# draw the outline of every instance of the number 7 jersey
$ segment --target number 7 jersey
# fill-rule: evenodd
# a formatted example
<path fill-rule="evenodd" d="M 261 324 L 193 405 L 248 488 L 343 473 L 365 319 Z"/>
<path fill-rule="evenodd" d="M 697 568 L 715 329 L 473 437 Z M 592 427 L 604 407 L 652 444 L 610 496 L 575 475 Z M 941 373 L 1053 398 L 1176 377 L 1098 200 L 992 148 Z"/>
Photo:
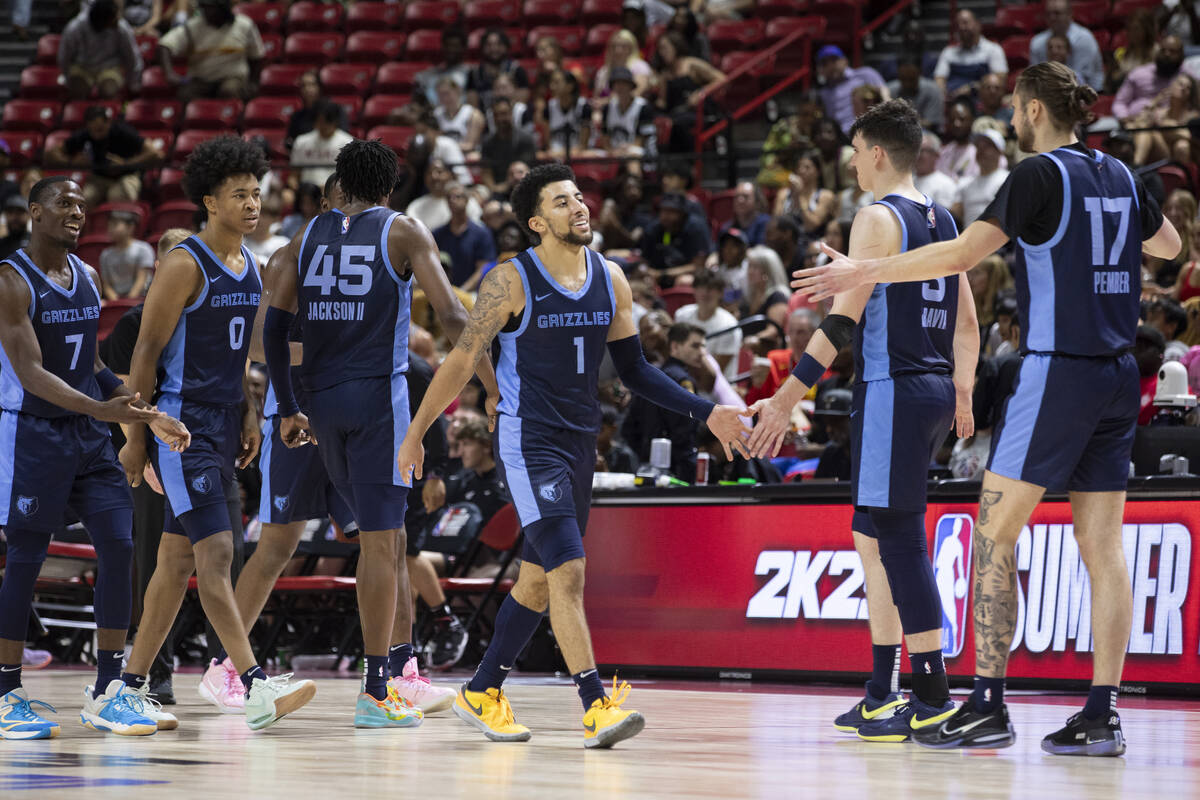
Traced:
<path fill-rule="evenodd" d="M 401 214 L 376 206 L 349 217 L 336 208 L 312 219 L 303 235 L 299 261 L 298 313 L 303 341 L 303 362 L 299 370 L 302 387 L 311 393 L 351 379 L 390 376 L 406 372 L 411 303 L 411 277 L 401 278 L 389 260 L 388 239 L 393 222 Z"/>

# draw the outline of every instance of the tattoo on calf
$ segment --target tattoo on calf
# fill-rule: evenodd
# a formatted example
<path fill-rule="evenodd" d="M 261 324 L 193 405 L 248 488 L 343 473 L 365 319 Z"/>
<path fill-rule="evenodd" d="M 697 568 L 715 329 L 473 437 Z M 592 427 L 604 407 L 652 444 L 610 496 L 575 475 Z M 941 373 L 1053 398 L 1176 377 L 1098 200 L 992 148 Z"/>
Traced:
<path fill-rule="evenodd" d="M 981 527 L 987 525 L 989 521 L 989 510 L 1002 500 L 1003 492 L 992 490 L 984 490 L 981 495 L 978 519 L 978 523 Z"/>
<path fill-rule="evenodd" d="M 977 528 L 974 534 L 975 588 L 974 616 L 976 651 L 976 672 L 983 675 L 998 677 L 1004 674 L 1015 629 L 1017 613 L 1016 573 L 1014 552 L 1011 547 L 1001 546 L 993 539 L 983 534 Z M 999 498 L 1000 492 L 990 493 Z"/>

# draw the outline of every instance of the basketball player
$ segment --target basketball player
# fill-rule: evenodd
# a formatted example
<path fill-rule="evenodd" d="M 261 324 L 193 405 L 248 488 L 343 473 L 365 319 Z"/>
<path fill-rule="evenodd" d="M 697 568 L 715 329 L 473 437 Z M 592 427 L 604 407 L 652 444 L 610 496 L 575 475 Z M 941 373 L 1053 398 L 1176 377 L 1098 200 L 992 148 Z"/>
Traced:
<path fill-rule="evenodd" d="M 130 686 L 140 686 L 177 615 L 192 572 L 196 572 L 202 608 L 245 686 L 244 716 L 250 729 L 263 729 L 309 702 L 317 689 L 311 681 L 290 682 L 290 675 L 268 678 L 255 659 L 235 603 L 230 573 L 233 550 L 232 522 L 224 488 L 233 481 L 234 464 L 244 468 L 255 457 L 259 444 L 257 410 L 248 405 L 244 388 L 252 322 L 262 289 L 254 256 L 242 245 L 243 235 L 256 228 L 260 206 L 259 179 L 268 169 L 260 148 L 233 136 L 222 136 L 199 145 L 184 166 L 184 185 L 190 199 L 208 214 L 208 226 L 170 251 L 159 268 L 144 305 L 142 323 L 131 363 L 130 386 L 148 395 L 153 394 L 164 411 L 177 414 L 192 430 L 192 446 L 182 454 L 171 452 L 161 441 L 147 442 L 143 426 L 131 426 L 120 457 L 131 484 L 140 482 L 148 457 L 164 490 L 167 505 L 156 567 L 145 594 L 144 611 L 124 679 Z"/>
<path fill-rule="evenodd" d="M 955 275 L 922 283 L 864 284 L 838 297 L 791 375 L 775 395 L 753 405 L 760 417 L 750 441 L 756 456 L 777 454 L 793 409 L 845 345 L 853 341 L 856 361 L 851 446 L 852 460 L 853 538 L 865 570 L 874 666 L 864 699 L 834 722 L 836 727 L 870 741 L 905 742 L 913 731 L 938 724 L 953 713 L 942 655 L 942 613 L 939 593 L 928 552 L 925 520 L 927 467 L 955 421 L 962 437 L 973 433 L 972 394 L 980 340 L 974 305 L 967 282 Z M 914 187 L 913 169 L 924 136 L 917 112 L 904 100 L 892 100 L 872 108 L 854 122 L 850 131 L 859 185 L 880 200 L 856 213 L 849 249 L 856 257 L 885 256 L 916 249 L 958 235 L 952 215 Z M 913 697 L 907 704 L 897 692 L 900 630 L 908 646 Z"/>
<path fill-rule="evenodd" d="M 277 397 L 281 440 L 291 448 L 315 439 L 330 479 L 349 506 L 361 532 L 357 588 L 366 659 L 364 686 L 355 708 L 356 727 L 409 727 L 421 724 L 423 713 L 387 686 L 394 626 L 401 629 L 411 659 L 411 606 L 402 532 L 409 485 L 391 459 L 408 424 L 406 368 L 412 279 L 416 278 L 452 336 L 461 331 L 467 316 L 448 282 L 431 236 L 423 224 L 388 209 L 385 204 L 398 179 L 395 153 L 377 140 L 348 143 L 337 156 L 336 173 L 344 204 L 317 217 L 277 255 L 264 321 L 263 340 L 269 375 Z M 311 418 L 301 412 L 292 386 L 288 334 L 298 319 L 304 356 L 298 369 Z M 490 398 L 499 395 L 490 363 L 481 362 L 481 373 Z M 405 599 L 402 624 L 395 624 L 397 591 Z"/>
<path fill-rule="evenodd" d="M 584 746 L 606 748 L 643 730 L 643 715 L 621 707 L 630 688 L 624 683 L 608 698 L 596 668 L 583 608 L 584 554 L 582 539 L 589 511 L 596 439 L 601 419 L 597 390 L 598 374 L 606 343 L 624 385 L 671 410 L 704 419 L 729 452 L 730 441 L 740 448 L 744 427 L 735 406 L 717 406 L 687 391 L 645 362 L 632 318 L 632 293 L 621 270 L 586 247 L 592 240 L 588 208 L 568 166 L 548 165 L 536 167 L 515 187 L 512 198 L 515 214 L 541 242 L 488 272 L 464 334 L 438 370 L 398 452 L 399 471 L 420 477 L 423 460 L 422 435 L 465 386 L 474 364 L 498 333 L 501 341 L 500 374 L 503 384 L 496 435 L 498 460 L 526 535 L 519 578 L 495 618 L 495 634 L 473 679 L 458 692 L 454 712 L 494 741 L 525 741 L 532 735 L 527 727 L 517 724 L 501 687 L 506 675 L 549 607 L 551 624 L 583 703 Z"/>
<path fill-rule="evenodd" d="M 932 747 L 1005 747 L 1016 739 L 1003 701 L 1004 675 L 1017 616 L 1015 546 L 1019 534 L 1046 490 L 1069 490 L 1077 543 L 1092 584 L 1091 613 L 1094 642 L 1093 684 L 1084 708 L 1041 742 L 1051 754 L 1120 755 L 1126 749 L 1115 704 L 1131 623 L 1131 593 L 1122 544 L 1122 522 L 1128 466 L 1139 405 L 1138 370 L 1130 353 L 1138 323 L 1142 253 L 1168 259 L 1180 251 L 1180 237 L 1137 178 L 1121 162 L 1080 144 L 1074 132 L 1097 97 L 1093 89 L 1078 84 L 1073 72 L 1059 63 L 1043 63 L 1023 71 L 1016 86 L 1013 121 L 1022 150 L 1039 154 L 1018 164 L 980 219 L 956 239 L 885 259 L 848 259 L 830 250 L 831 264 L 797 273 L 796 288 L 819 299 L 868 283 L 927 281 L 964 271 L 1014 238 L 1023 359 L 1015 392 L 1008 402 L 994 438 L 974 538 L 975 691 L 951 719 L 916 734 L 917 742 Z"/>
<path fill-rule="evenodd" d="M 103 422 L 146 423 L 176 451 L 187 448 L 190 434 L 179 421 L 149 407 L 107 368 L 96 352 L 100 311 L 99 276 L 73 254 L 84 223 L 86 203 L 80 186 L 66 177 L 51 177 L 34 184 L 28 200 L 33 229 L 29 245 L 0 262 L 0 497 L 0 523 L 5 529 L 8 547 L 4 579 L 0 587 L 0 739 L 56 738 L 60 726 L 36 714 L 31 704 L 47 705 L 29 698 L 21 685 L 21 661 L 35 584 L 53 533 L 62 529 L 67 506 L 81 519 L 95 546 L 98 561 L 94 603 L 97 628 L 97 679 L 86 691 L 80 721 L 88 728 L 124 735 L 149 735 L 158 729 L 157 721 L 143 713 L 145 693 L 134 693 L 120 678 L 132 602 L 132 498 Z"/>

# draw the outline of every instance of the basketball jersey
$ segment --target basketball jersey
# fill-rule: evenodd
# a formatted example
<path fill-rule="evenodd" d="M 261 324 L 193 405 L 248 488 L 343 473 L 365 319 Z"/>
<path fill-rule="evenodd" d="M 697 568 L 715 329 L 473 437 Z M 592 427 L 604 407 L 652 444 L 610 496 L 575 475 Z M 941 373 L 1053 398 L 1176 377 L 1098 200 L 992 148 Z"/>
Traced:
<path fill-rule="evenodd" d="M 473 115 L 474 108 L 464 103 L 453 117 L 448 116 L 443 108 L 439 106 L 433 111 L 442 134 L 451 138 L 456 142 L 462 142 L 468 136 L 470 123 Z"/>
<path fill-rule="evenodd" d="M 1047 242 L 1033 246 L 1018 238 L 1014 274 L 1017 292 L 1022 351 L 1087 356 L 1116 355 L 1133 346 L 1139 319 L 1143 235 L 1137 189 L 1132 174 L 1120 161 L 1095 150 L 1089 155 L 1070 148 L 1061 148 L 1035 157 L 1052 160 L 1061 174 L 1063 201 L 1058 229 Z"/>
<path fill-rule="evenodd" d="M 43 368 L 77 391 L 94 399 L 103 399 L 94 374 L 101 297 L 82 263 L 74 254 L 66 256 L 72 272 L 72 286 L 68 289 L 54 282 L 35 265 L 25 249 L 20 249 L 2 263 L 9 265 L 25 280 L 30 292 L 29 316 L 41 351 Z M 6 354 L 0 346 L 0 408 L 6 411 L 20 412 L 43 418 L 58 418 L 77 414 L 34 395 L 25 392 Z"/>
<path fill-rule="evenodd" d="M 950 374 L 953 370 L 953 344 L 959 293 L 959 275 L 921 282 L 881 283 L 874 287 L 854 336 L 856 371 L 862 381 L 883 380 L 905 374 L 924 373 Z M 922 203 L 896 195 L 889 195 L 877 202 L 889 209 L 899 221 L 902 234 L 901 253 L 935 242 L 952 239 L 957 236 L 957 228 L 949 212 L 925 197 Z"/>
<path fill-rule="evenodd" d="M 240 248 L 246 265 L 239 275 L 231 271 L 198 236 L 193 235 L 176 246 L 190 254 L 201 270 L 204 281 L 199 297 L 183 310 L 172 336 L 160 357 L 158 367 L 158 393 L 178 395 L 191 402 L 222 406 L 237 405 L 243 401 L 243 382 L 252 326 L 261 296 L 262 285 L 254 255 L 244 246 Z"/>
<path fill-rule="evenodd" d="M 627 111 L 621 112 L 616 96 L 610 98 L 605 107 L 604 130 L 608 136 L 610 146 L 614 148 L 633 144 L 639 135 L 645 135 L 644 148 L 646 155 L 653 155 L 655 148 L 655 130 L 652 125 L 645 128 L 641 125 L 643 111 L 648 103 L 644 98 L 634 97 Z"/>
<path fill-rule="evenodd" d="M 616 304 L 608 268 L 600 255 L 585 247 L 587 275 L 583 286 L 576 292 L 567 292 L 549 274 L 532 248 L 518 254 L 511 262 L 522 280 L 526 303 L 515 331 L 499 333 L 501 347 L 497 374 L 501 396 L 500 413 L 549 426 L 590 433 L 599 432 L 601 416 L 598 394 L 598 377 Z"/>
<path fill-rule="evenodd" d="M 300 252 L 298 302 L 303 345 L 303 361 L 300 369 L 301 383 L 309 393 L 352 379 L 390 376 L 406 372 L 411 303 L 411 278 L 400 278 L 389 260 L 388 238 L 392 223 L 400 214 L 378 205 L 349 217 L 336 208 L 313 219 L 304 233 Z"/>

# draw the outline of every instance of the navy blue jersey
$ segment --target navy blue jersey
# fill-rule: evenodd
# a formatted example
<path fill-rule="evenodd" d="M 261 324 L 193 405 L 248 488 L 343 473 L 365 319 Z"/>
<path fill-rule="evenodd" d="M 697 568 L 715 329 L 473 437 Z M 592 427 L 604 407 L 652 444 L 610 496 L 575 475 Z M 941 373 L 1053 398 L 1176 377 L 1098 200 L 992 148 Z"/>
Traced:
<path fill-rule="evenodd" d="M 1128 168 L 1118 160 L 1077 144 L 1032 157 L 1017 166 L 982 217 L 995 219 L 1017 245 L 1014 275 L 1017 291 L 1022 351 L 1083 356 L 1106 356 L 1132 348 L 1138 323 L 1141 285 L 1142 241 L 1157 232 L 1158 210 Z"/>
<path fill-rule="evenodd" d="M 386 377 L 406 372 L 411 305 L 411 279 L 398 274 L 389 260 L 388 239 L 393 221 L 400 213 L 376 206 L 349 217 L 336 208 L 311 220 L 302 240 L 299 262 L 298 317 L 302 328 L 303 362 L 300 368 L 301 383 L 307 391 L 317 391 L 348 380 L 372 377 Z"/>
<path fill-rule="evenodd" d="M 72 254 L 67 257 L 73 274 L 71 288 L 67 289 L 51 280 L 37 267 L 23 248 L 1 263 L 9 265 L 25 280 L 30 292 L 29 316 L 41 351 L 43 368 L 61 379 L 74 389 L 94 399 L 103 399 L 94 374 L 100 304 L 99 293 L 81 261 Z M 57 418 L 76 414 L 24 391 L 6 354 L 0 349 L 0 405 L 3 409 L 45 418 Z"/>
<path fill-rule="evenodd" d="M 953 370 L 953 345 L 959 294 L 958 275 L 928 281 L 876 284 L 854 337 L 856 372 L 861 381 L 882 380 L 906 374 L 929 373 L 950 374 Z M 950 213 L 927 198 L 923 204 L 897 195 L 889 195 L 878 202 L 896 215 L 902 230 L 901 253 L 935 242 L 953 239 L 957 236 L 957 229 Z"/>
<path fill-rule="evenodd" d="M 190 254 L 202 271 L 204 285 L 198 298 L 184 309 L 158 364 L 158 390 L 160 394 L 178 395 L 189 401 L 212 405 L 237 405 L 243 400 L 243 381 L 252 325 L 260 301 L 262 285 L 254 255 L 243 246 L 241 251 L 246 264 L 240 274 L 232 272 L 198 236 L 193 236 L 176 246 Z"/>
<path fill-rule="evenodd" d="M 601 416 L 598 394 L 598 377 L 615 308 L 615 297 L 606 263 L 600 255 L 586 248 L 587 278 L 577 292 L 567 292 L 549 274 L 532 247 L 511 260 L 523 284 L 526 301 L 517 329 L 499 334 L 501 349 L 497 371 L 501 397 L 499 412 L 521 419 L 555 427 L 591 433 L 599 432 Z"/>

